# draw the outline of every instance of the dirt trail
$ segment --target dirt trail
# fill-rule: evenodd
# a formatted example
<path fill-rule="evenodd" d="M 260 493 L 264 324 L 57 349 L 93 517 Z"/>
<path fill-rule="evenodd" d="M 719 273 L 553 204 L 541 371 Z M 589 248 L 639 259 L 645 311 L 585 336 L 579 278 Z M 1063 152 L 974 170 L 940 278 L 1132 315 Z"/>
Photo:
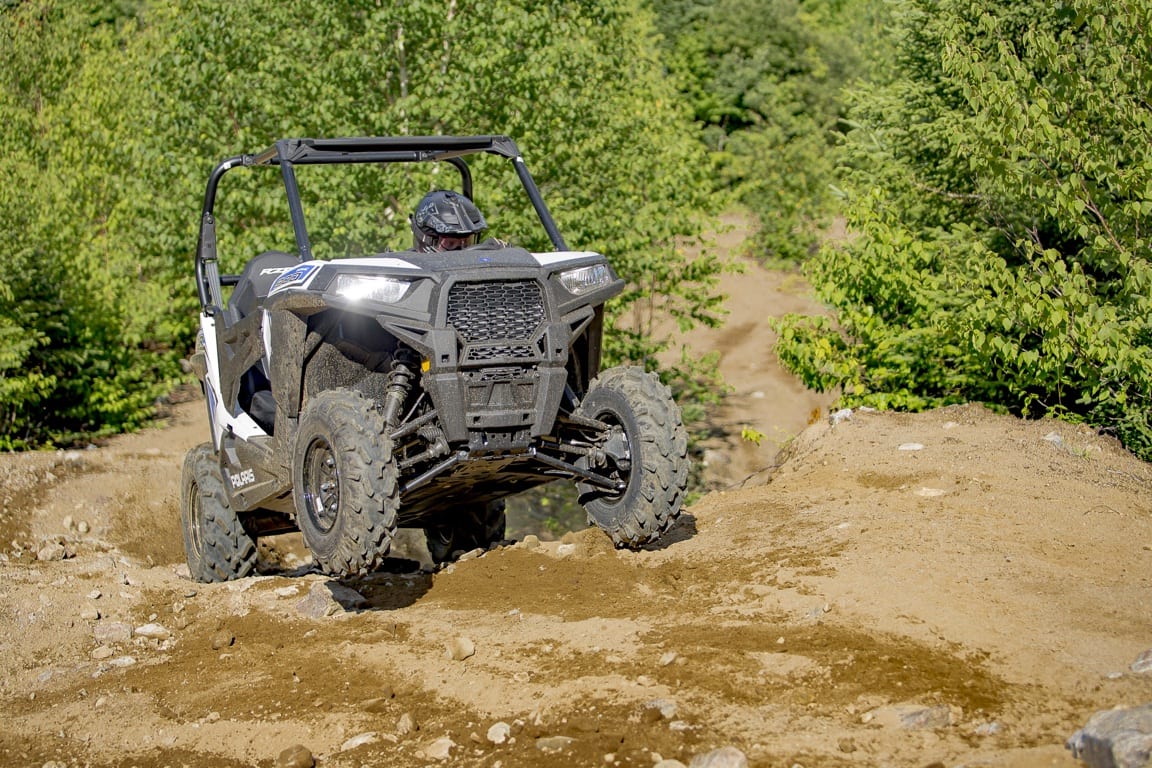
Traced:
<path fill-rule="evenodd" d="M 716 237 L 715 251 L 731 257 L 740 270 L 721 275 L 719 288 L 725 295 L 726 323 L 719 328 L 698 328 L 680 336 L 680 343 L 668 352 L 669 363 L 678 359 L 683 346 L 697 359 L 715 351 L 718 355 L 718 369 L 729 391 L 711 418 L 712 434 L 704 443 L 705 476 L 710 486 L 723 488 L 738 485 L 771 466 L 778 451 L 812 422 L 826 415 L 836 396 L 807 390 L 799 380 L 781 368 L 772 349 L 777 336 L 770 326 L 771 319 L 791 313 L 816 314 L 824 312 L 799 272 L 768 270 L 753 259 L 738 256 L 748 223 L 742 216 L 731 214 L 723 219 L 724 228 Z M 758 443 L 740 436 L 745 427 L 764 436 Z"/>
<path fill-rule="evenodd" d="M 718 462 L 745 487 L 710 494 L 691 507 L 659 548 L 619 553 L 594 529 L 554 542 L 520 542 L 430 574 L 411 559 L 392 558 L 379 573 L 346 583 L 345 605 L 319 599 L 332 583 L 302 567 L 219 586 L 182 580 L 177 494 L 182 454 L 206 437 L 202 402 L 180 404 L 165 427 L 117 439 L 99 450 L 0 457 L 0 713 L 0 759 L 13 766 L 277 766 L 283 749 L 303 744 L 321 766 L 654 766 L 661 757 L 687 763 L 713 748 L 736 746 L 754 766 L 1075 766 L 1062 743 L 1097 710 L 1152 702 L 1152 676 L 1129 667 L 1152 643 L 1152 468 L 1087 429 L 1046 422 L 1026 423 L 970 405 L 915 415 L 857 413 L 833 427 L 825 418 L 804 429 L 814 403 L 766 362 L 763 313 L 804 297 L 783 275 L 756 271 L 739 278 L 729 328 L 711 339 L 735 390 L 726 421 L 796 434 L 778 471 L 755 473 L 775 459 L 768 445 L 733 456 L 717 444 Z"/>

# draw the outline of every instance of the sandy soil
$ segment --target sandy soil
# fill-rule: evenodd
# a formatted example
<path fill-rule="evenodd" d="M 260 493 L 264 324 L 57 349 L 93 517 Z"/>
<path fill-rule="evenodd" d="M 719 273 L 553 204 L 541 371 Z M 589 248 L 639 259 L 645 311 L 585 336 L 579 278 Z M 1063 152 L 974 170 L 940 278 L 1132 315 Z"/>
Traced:
<path fill-rule="evenodd" d="M 808 302 L 796 277 L 753 270 L 736 280 L 729 328 L 691 341 L 723 352 L 721 367 L 734 387 L 712 448 L 709 472 L 719 490 L 693 504 L 661 545 L 639 552 L 615 551 L 596 529 L 569 533 L 560 541 L 508 545 L 433 574 L 420 569 L 419 554 L 393 560 L 368 578 L 343 582 L 362 597 L 315 619 L 306 597 L 330 583 L 288 555 L 267 575 L 218 586 L 183 579 L 177 495 L 183 452 L 208 436 L 200 401 L 177 405 L 166 425 L 87 451 L 0 456 L 0 761 L 11 766 L 292 766 L 284 750 L 302 744 L 320 766 L 653 766 L 663 758 L 683 763 L 724 745 L 741 749 L 752 766 L 1075 766 L 1063 742 L 1097 710 L 1152 702 L 1152 675 L 1130 667 L 1152 644 L 1152 469 L 1088 429 L 1048 422 L 1026 423 L 970 405 L 910 416 L 859 412 L 832 426 L 825 399 L 805 392 L 772 365 L 762 315 Z M 780 439 L 784 453 L 738 440 L 742 423 Z"/>
<path fill-rule="evenodd" d="M 711 247 L 736 268 L 721 275 L 719 289 L 725 296 L 726 322 L 719 328 L 699 328 L 672 336 L 678 340 L 666 354 L 665 364 L 673 364 L 680 358 L 682 346 L 696 359 L 715 352 L 718 356 L 718 369 L 728 390 L 720 406 L 714 409 L 710 419 L 711 432 L 702 444 L 705 483 L 712 489 L 737 486 L 772 467 L 778 452 L 809 424 L 827 416 L 836 395 L 811 392 L 795 377 L 782 370 L 772 348 L 777 336 L 770 326 L 772 319 L 791 313 L 818 314 L 824 311 L 811 295 L 811 289 L 799 273 L 769 270 L 739 254 L 747 231 L 747 220 L 739 214 L 728 214 Z M 745 428 L 762 436 L 757 443 L 741 436 Z"/>

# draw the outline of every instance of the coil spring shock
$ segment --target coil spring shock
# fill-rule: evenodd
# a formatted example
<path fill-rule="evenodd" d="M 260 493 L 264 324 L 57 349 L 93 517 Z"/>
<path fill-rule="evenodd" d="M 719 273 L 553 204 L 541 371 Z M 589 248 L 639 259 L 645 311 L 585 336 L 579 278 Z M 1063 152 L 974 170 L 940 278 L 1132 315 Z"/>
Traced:
<path fill-rule="evenodd" d="M 394 431 L 398 426 L 401 412 L 411 390 L 412 381 L 416 374 L 420 360 L 419 355 L 409 348 L 405 347 L 400 347 L 394 356 L 388 378 L 389 382 L 383 405 L 383 414 L 385 426 L 389 432 Z"/>

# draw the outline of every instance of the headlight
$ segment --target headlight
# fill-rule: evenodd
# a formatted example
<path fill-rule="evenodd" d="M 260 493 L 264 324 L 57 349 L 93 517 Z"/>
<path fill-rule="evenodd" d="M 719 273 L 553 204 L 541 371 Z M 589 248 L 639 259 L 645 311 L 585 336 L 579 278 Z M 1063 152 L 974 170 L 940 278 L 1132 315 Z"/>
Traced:
<path fill-rule="evenodd" d="M 349 274 L 339 274 L 328 291 L 352 301 L 367 300 L 384 303 L 394 303 L 403 298 L 412 281 L 388 277 L 368 276 Z"/>
<path fill-rule="evenodd" d="M 596 264 L 589 266 L 573 269 L 560 273 L 559 278 L 561 285 L 572 294 L 579 296 L 611 283 L 614 275 L 606 264 Z"/>

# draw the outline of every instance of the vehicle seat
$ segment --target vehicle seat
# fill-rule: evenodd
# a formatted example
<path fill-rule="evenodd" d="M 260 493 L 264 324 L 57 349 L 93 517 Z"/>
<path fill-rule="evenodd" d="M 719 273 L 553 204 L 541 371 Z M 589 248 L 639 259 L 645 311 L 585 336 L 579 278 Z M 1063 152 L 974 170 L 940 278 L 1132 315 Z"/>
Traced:
<path fill-rule="evenodd" d="M 300 264 L 299 258 L 292 254 L 281 251 L 267 251 L 256 256 L 246 264 L 228 301 L 226 312 L 229 326 L 256 310 L 267 296 L 272 284 L 279 275 Z"/>

